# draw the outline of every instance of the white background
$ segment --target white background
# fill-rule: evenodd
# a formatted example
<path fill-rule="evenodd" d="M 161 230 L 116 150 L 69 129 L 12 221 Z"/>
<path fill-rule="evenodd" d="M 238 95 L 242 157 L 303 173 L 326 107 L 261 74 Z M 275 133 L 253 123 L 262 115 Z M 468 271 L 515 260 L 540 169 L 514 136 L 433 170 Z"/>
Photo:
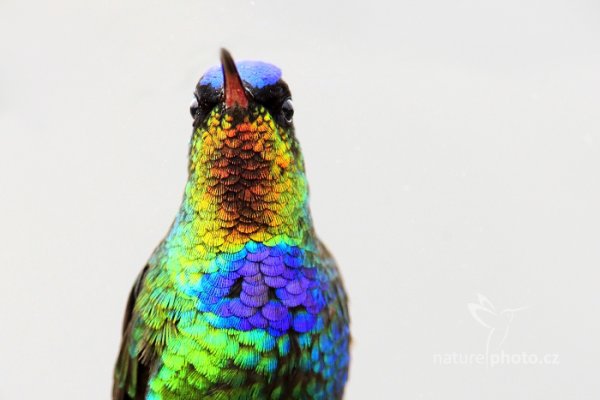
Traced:
<path fill-rule="evenodd" d="M 188 106 L 196 82 L 206 68 L 217 63 L 219 46 L 227 46 L 237 59 L 259 59 L 279 64 L 294 94 L 297 132 L 306 157 L 316 228 L 339 260 L 350 295 L 354 337 L 352 369 L 346 399 L 597 399 L 600 395 L 600 253 L 600 5 L 593 0 L 531 1 L 305 1 L 30 1 L 0 0 L 0 399 L 108 399 L 126 295 L 136 275 L 168 228 L 178 208 L 186 178 L 187 148 L 192 126 Z M 516 313 L 502 348 L 506 353 L 559 354 L 560 365 L 507 365 L 491 368 L 480 365 L 435 365 L 434 354 L 485 352 L 488 330 L 471 316 L 467 304 L 477 302 L 478 292 L 490 299 L 499 315 L 503 309 L 529 307 Z"/>

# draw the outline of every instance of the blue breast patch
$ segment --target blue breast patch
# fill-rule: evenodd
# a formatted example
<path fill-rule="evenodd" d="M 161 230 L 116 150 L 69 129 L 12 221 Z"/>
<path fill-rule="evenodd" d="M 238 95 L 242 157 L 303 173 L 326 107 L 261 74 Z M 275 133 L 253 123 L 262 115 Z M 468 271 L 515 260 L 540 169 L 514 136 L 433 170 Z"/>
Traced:
<path fill-rule="evenodd" d="M 218 254 L 212 269 L 216 267 L 216 271 L 205 274 L 197 285 L 183 288 L 187 294 L 198 298 L 197 307 L 214 327 L 244 331 L 259 329 L 267 330 L 273 337 L 279 337 L 292 329 L 301 334 L 319 326 L 319 315 L 325 306 L 325 281 L 316 267 L 307 265 L 304 251 L 295 246 L 289 246 L 283 243 L 271 247 L 250 241 L 240 252 L 232 254 Z"/>

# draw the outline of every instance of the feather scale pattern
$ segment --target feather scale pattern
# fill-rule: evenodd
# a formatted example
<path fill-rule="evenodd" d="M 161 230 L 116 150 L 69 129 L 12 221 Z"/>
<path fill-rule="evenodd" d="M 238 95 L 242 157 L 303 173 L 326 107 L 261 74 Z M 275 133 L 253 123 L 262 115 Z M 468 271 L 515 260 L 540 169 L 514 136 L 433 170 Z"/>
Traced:
<path fill-rule="evenodd" d="M 278 125 L 268 109 L 258 103 L 241 117 L 218 104 L 195 131 L 191 141 L 189 175 L 181 208 L 167 236 L 155 251 L 132 294 L 131 314 L 125 324 L 122 350 L 115 371 L 114 399 L 341 399 L 348 372 L 349 358 L 349 320 L 346 295 L 334 260 L 315 235 L 308 206 L 308 191 L 302 156 L 293 131 Z M 261 66 L 252 76 L 268 70 L 270 75 L 259 82 L 271 82 L 274 69 Z"/>

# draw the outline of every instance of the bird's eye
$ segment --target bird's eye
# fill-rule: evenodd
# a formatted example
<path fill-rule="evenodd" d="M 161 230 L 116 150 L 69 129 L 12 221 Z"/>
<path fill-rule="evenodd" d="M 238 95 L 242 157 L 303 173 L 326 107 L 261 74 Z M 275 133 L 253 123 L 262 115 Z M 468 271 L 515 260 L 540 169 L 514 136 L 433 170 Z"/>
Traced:
<path fill-rule="evenodd" d="M 198 99 L 196 95 L 194 95 L 190 105 L 190 113 L 193 118 L 195 118 L 197 114 L 199 106 L 198 101 Z"/>
<path fill-rule="evenodd" d="M 283 103 L 281 107 L 281 111 L 284 119 L 287 123 L 292 123 L 294 112 L 293 104 L 291 100 L 292 99 L 288 99 L 283 102 Z"/>

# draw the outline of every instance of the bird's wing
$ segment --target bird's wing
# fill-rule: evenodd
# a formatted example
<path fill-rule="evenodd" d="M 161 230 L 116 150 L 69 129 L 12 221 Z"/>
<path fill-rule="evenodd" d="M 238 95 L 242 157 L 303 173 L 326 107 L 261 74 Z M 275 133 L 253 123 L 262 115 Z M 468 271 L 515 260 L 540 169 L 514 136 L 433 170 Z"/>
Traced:
<path fill-rule="evenodd" d="M 349 328 L 350 318 L 348 308 L 348 300 L 337 264 L 335 260 L 323 243 L 319 241 L 318 244 L 324 269 L 327 276 L 327 290 L 325 294 L 327 306 L 321 313 L 327 327 L 319 340 L 322 349 L 326 354 L 324 358 L 332 363 L 331 368 L 331 372 L 335 377 L 335 399 L 340 399 L 343 397 L 344 385 L 347 379 L 349 363 L 349 348 L 351 339 Z"/>
<path fill-rule="evenodd" d="M 137 355 L 132 355 L 132 333 L 136 319 L 134 307 L 139 293 L 143 285 L 145 276 L 150 266 L 146 265 L 138 276 L 130 293 L 125 312 L 123 326 L 122 341 L 114 372 L 113 395 L 113 400 L 140 400 L 144 399 L 149 376 L 149 371 L 151 362 L 146 361 L 142 362 Z"/>

